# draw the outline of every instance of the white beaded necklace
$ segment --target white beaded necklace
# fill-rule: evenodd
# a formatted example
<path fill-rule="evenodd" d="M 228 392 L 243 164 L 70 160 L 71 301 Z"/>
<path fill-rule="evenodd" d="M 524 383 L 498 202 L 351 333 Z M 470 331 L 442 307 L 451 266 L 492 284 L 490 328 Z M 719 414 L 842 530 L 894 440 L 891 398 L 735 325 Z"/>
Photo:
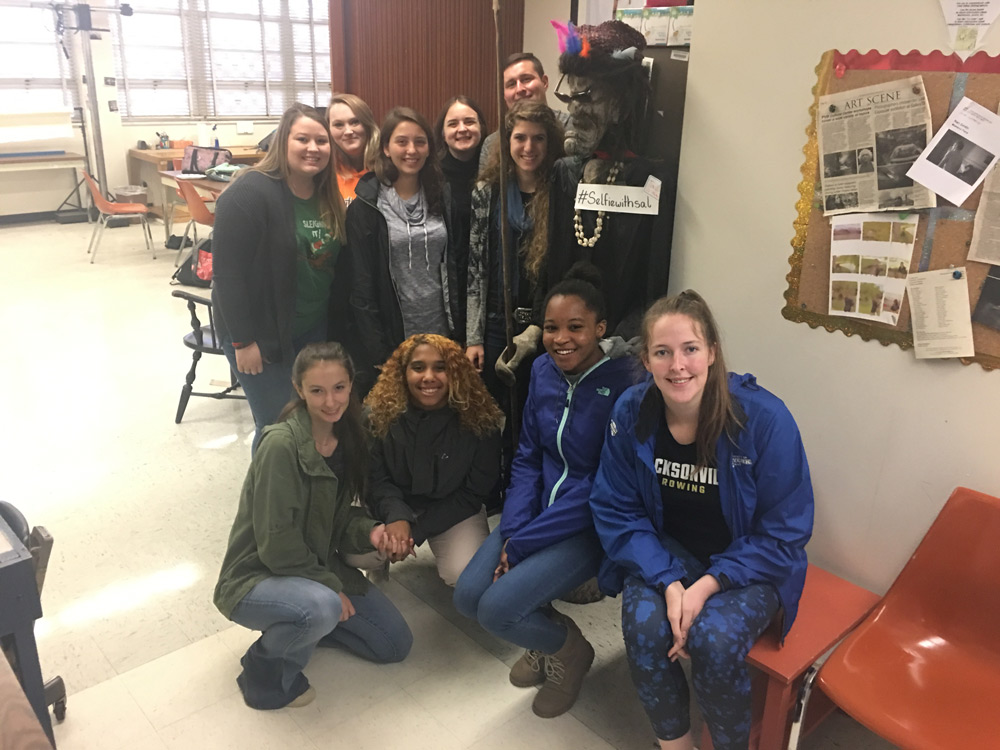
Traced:
<path fill-rule="evenodd" d="M 593 236 L 589 238 L 586 237 L 582 222 L 580 209 L 576 209 L 574 215 L 574 228 L 577 241 L 580 246 L 588 248 L 593 248 L 599 240 L 601 235 L 605 216 L 605 211 L 602 209 L 597 212 L 597 217 L 595 223 L 595 231 Z M 617 178 L 623 167 L 623 162 L 615 161 L 609 171 L 606 184 L 611 185 L 615 184 Z"/>

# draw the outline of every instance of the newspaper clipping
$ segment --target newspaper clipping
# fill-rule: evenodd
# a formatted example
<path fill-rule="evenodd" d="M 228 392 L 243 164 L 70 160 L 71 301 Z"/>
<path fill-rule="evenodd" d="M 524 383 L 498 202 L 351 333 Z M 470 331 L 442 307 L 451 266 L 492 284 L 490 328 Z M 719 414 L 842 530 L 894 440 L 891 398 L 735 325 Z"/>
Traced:
<path fill-rule="evenodd" d="M 931 117 L 921 76 L 914 77 L 821 97 L 817 115 L 817 126 L 824 215 L 936 206 L 935 194 L 915 182 L 905 174 L 931 139 Z"/>
<path fill-rule="evenodd" d="M 897 325 L 902 304 L 913 251 L 918 218 L 916 214 L 898 215 L 878 213 L 837 216 L 831 219 L 831 270 L 828 314 L 877 321 Z"/>

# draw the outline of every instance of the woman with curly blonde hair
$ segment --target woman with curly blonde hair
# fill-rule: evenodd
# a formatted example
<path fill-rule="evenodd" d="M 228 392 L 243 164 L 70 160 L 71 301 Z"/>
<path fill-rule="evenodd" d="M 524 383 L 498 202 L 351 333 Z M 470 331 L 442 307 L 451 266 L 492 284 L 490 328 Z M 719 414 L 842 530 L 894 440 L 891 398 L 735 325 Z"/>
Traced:
<path fill-rule="evenodd" d="M 489 533 L 484 504 L 498 479 L 500 467 L 500 437 L 503 415 L 459 345 L 444 336 L 420 333 L 404 340 L 385 363 L 378 380 L 366 399 L 373 436 L 369 504 L 373 516 L 384 521 L 391 548 L 390 561 L 401 560 L 427 539 L 435 558 L 438 574 L 451 587 Z"/>

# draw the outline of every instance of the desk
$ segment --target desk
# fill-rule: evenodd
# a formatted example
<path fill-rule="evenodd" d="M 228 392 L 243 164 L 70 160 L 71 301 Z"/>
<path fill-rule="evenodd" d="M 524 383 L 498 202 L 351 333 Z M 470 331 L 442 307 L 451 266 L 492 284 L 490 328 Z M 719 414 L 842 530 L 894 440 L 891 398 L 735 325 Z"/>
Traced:
<path fill-rule="evenodd" d="M 133 148 L 128 151 L 128 172 L 130 185 L 145 185 L 149 189 L 148 202 L 153 204 L 149 213 L 163 219 L 162 211 L 166 205 L 163 186 L 159 173 L 173 169 L 173 159 L 182 159 L 185 149 L 150 149 L 142 150 Z M 231 146 L 227 147 L 233 154 L 232 163 L 255 164 L 266 155 L 254 146 Z"/>
<path fill-rule="evenodd" d="M 72 169 L 76 185 L 67 197 L 55 211 L 59 211 L 69 201 L 70 197 L 75 195 L 77 208 L 83 208 L 79 191 L 80 179 L 77 175 L 77 169 L 85 168 L 85 160 L 82 155 L 70 152 L 59 154 L 45 154 L 25 156 L 9 155 L 0 156 L 0 172 L 34 171 L 60 169 Z"/>
<path fill-rule="evenodd" d="M 43 684 L 34 635 L 34 622 L 42 613 L 33 561 L 30 553 L 4 521 L 0 518 L 0 634 L 11 647 L 19 667 L 21 685 L 37 720 L 54 746 L 54 741 L 48 707 L 45 701 Z M 6 730 L 7 717 L 0 725 Z M 0 660 L 7 666 L 5 658 L 0 654 Z M 0 708 L 5 707 L 6 703 L 0 700 Z"/>
<path fill-rule="evenodd" d="M 165 242 L 171 237 L 175 206 L 183 203 L 176 191 L 178 178 L 184 172 L 177 170 L 164 170 L 159 172 L 160 181 L 162 186 L 163 201 L 160 208 L 164 222 L 165 230 Z M 195 188 L 209 202 L 214 202 L 229 184 L 227 183 L 205 178 L 183 180 Z"/>

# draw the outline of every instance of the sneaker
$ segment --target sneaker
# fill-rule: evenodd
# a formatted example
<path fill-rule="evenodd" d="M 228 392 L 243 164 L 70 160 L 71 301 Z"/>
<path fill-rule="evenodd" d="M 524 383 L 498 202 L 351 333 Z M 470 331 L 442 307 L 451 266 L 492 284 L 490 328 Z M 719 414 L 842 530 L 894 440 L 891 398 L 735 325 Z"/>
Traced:
<path fill-rule="evenodd" d="M 593 647 L 583 636 L 577 625 L 569 618 L 562 614 L 561 619 L 567 626 L 567 638 L 564 644 L 556 653 L 546 656 L 544 660 L 545 680 L 533 702 L 532 708 L 535 714 L 542 718 L 553 718 L 562 714 L 569 710 L 575 702 L 582 686 L 583 679 L 593 662 L 595 654 Z"/>
<path fill-rule="evenodd" d="M 305 691 L 289 703 L 288 703 L 286 707 L 293 708 L 303 707 L 313 702 L 316 696 L 316 692 L 314 687 L 310 685 Z"/>
<path fill-rule="evenodd" d="M 512 685 L 523 688 L 535 686 L 544 682 L 545 678 L 544 664 L 546 656 L 541 652 L 536 650 L 527 650 L 514 665 L 511 669 L 509 678 Z"/>

